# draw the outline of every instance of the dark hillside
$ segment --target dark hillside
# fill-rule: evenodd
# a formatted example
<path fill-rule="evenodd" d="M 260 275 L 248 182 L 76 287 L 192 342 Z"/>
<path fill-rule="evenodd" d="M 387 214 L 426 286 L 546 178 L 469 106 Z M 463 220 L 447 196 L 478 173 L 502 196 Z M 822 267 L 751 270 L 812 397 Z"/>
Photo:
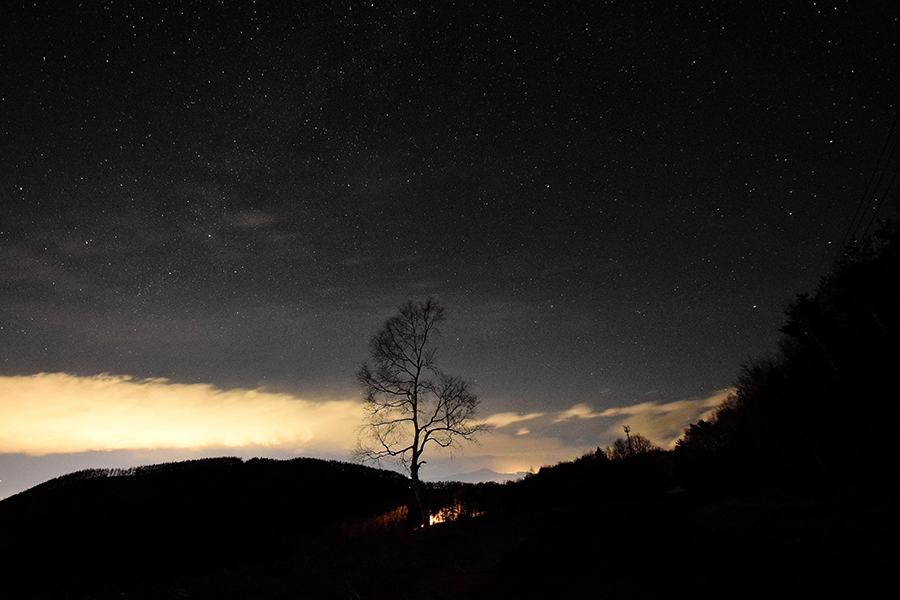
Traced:
<path fill-rule="evenodd" d="M 778 496 L 715 500 L 686 493 L 663 493 L 668 463 L 665 453 L 607 462 L 599 453 L 542 470 L 524 481 L 506 484 L 440 484 L 431 489 L 434 505 L 457 501 L 484 515 L 421 529 L 358 527 L 410 500 L 407 479 L 395 473 L 308 459 L 284 461 L 221 459 L 152 467 L 132 476 L 106 476 L 101 472 L 75 474 L 0 502 L 0 599 L 224 599 L 369 598 L 443 599 L 581 597 L 755 598 L 871 595 L 889 580 L 898 525 L 896 502 L 848 495 Z"/>
<path fill-rule="evenodd" d="M 344 522 L 380 515 L 406 504 L 410 500 L 407 479 L 396 473 L 350 464 L 301 458 L 287 461 L 223 458 L 143 467 L 125 475 L 101 471 L 80 472 L 52 481 L 0 502 L 0 562 L 5 573 L 0 586 L 18 582 L 17 595 L 26 590 L 57 589 L 61 581 L 71 593 L 87 592 L 96 581 L 154 580 L 212 569 L 270 561 L 290 554 L 318 537 L 339 530 Z"/>

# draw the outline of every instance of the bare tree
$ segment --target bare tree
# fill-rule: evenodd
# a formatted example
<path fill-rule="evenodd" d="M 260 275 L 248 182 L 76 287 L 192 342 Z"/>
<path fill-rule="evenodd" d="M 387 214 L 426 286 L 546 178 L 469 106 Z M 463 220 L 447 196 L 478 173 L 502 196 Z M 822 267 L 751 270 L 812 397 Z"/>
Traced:
<path fill-rule="evenodd" d="M 438 325 L 445 320 L 445 310 L 433 298 L 421 302 L 409 301 L 400 308 L 369 341 L 369 359 L 356 374 L 365 396 L 366 423 L 361 427 L 355 455 L 359 460 L 375 462 L 385 459 L 395 459 L 409 471 L 422 519 L 427 523 L 428 515 L 419 474 L 424 450 L 429 444 L 445 448 L 455 446 L 459 440 L 472 440 L 477 432 L 487 430 L 488 426 L 473 420 L 479 402 L 469 381 L 443 373 L 437 368 L 435 359 L 436 351 L 432 344 Z"/>
<path fill-rule="evenodd" d="M 619 438 L 615 441 L 612 447 L 608 447 L 605 452 L 608 458 L 615 460 L 637 455 L 649 453 L 659 449 L 660 448 L 644 436 L 638 433 L 630 434 L 630 428 L 626 427 L 627 441 Z"/>

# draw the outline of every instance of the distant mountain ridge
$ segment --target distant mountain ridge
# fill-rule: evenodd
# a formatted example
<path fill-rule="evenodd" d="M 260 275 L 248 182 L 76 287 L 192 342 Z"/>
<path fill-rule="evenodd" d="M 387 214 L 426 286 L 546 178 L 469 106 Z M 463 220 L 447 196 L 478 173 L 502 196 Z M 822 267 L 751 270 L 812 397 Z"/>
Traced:
<path fill-rule="evenodd" d="M 445 480 L 450 481 L 455 481 L 465 483 L 478 483 L 493 482 L 502 483 L 524 479 L 529 474 L 526 472 L 504 473 L 499 473 L 487 468 L 483 468 L 472 472 L 460 473 L 452 475 Z"/>

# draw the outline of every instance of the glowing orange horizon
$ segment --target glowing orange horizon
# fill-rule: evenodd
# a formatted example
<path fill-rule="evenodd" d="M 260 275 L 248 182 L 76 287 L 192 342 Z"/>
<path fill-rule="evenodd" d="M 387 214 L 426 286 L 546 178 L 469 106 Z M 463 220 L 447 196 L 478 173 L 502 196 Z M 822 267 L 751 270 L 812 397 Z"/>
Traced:
<path fill-rule="evenodd" d="M 288 394 L 243 389 L 221 390 L 207 384 L 176 384 L 163 379 L 140 380 L 125 376 L 78 377 L 60 373 L 41 373 L 32 376 L 0 377 L 0 404 L 4 417 L 0 423 L 0 452 L 38 455 L 99 450 L 176 448 L 200 449 L 257 446 L 297 451 L 313 446 L 319 449 L 342 451 L 352 447 L 355 436 L 355 426 L 363 416 L 357 400 L 307 401 Z"/>

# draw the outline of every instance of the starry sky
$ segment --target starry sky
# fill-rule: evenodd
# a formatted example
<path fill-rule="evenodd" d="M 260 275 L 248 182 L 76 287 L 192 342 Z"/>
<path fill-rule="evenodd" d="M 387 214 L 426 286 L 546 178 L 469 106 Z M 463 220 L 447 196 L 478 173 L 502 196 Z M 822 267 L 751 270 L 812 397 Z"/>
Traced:
<path fill-rule="evenodd" d="M 684 427 L 721 401 L 748 359 L 776 351 L 783 308 L 798 293 L 813 290 L 845 241 L 898 112 L 900 11 L 892 2 L 612 2 L 15 2 L 0 8 L 0 480 L 0 498 L 75 468 L 152 462 L 206 455 L 347 457 L 361 413 L 354 375 L 377 328 L 406 300 L 435 296 L 449 311 L 437 355 L 443 369 L 474 380 L 483 416 L 497 428 L 479 444 L 432 463 L 432 478 L 487 467 L 502 472 L 537 468 L 612 442 L 625 423 L 667 448 Z"/>

